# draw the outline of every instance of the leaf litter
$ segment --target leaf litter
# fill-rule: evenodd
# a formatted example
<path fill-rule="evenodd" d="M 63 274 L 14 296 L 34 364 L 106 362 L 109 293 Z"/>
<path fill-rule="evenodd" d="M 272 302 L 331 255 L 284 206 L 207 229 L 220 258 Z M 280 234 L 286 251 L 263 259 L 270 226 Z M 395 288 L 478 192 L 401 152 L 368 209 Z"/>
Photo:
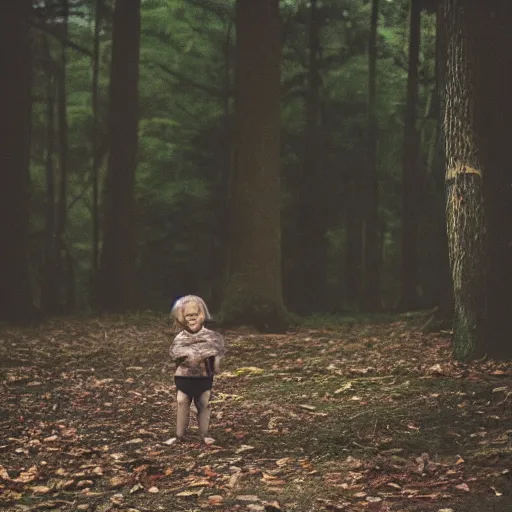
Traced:
<path fill-rule="evenodd" d="M 35 329 L 2 328 L 0 332 L 0 432 L 0 506 L 12 510 L 158 511 L 241 510 L 322 511 L 326 510 L 433 511 L 445 510 L 508 511 L 512 502 L 512 415 L 510 405 L 512 385 L 511 364 L 485 360 L 466 365 L 451 360 L 448 334 L 425 334 L 403 320 L 381 323 L 321 329 L 300 328 L 281 335 L 262 335 L 246 329 L 224 331 L 230 352 L 223 373 L 217 378 L 213 392 L 211 431 L 215 443 L 201 446 L 193 418 L 191 434 L 185 443 L 169 442 L 174 433 L 175 401 L 172 363 L 166 356 L 171 339 L 165 320 L 150 314 L 96 319 L 58 319 Z"/>

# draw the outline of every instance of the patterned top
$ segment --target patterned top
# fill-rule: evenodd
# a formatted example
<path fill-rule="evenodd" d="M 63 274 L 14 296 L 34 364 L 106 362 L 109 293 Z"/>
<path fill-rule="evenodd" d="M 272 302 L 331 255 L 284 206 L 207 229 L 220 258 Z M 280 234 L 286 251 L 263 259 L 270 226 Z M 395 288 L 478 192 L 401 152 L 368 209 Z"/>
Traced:
<path fill-rule="evenodd" d="M 210 358 L 215 358 L 217 363 L 225 355 L 224 338 L 218 333 L 202 327 L 198 332 L 194 333 L 184 330 L 179 333 L 175 338 L 170 348 L 170 355 L 175 361 L 177 365 L 175 376 L 196 377 L 207 377 L 212 375 L 211 365 L 209 363 Z"/>

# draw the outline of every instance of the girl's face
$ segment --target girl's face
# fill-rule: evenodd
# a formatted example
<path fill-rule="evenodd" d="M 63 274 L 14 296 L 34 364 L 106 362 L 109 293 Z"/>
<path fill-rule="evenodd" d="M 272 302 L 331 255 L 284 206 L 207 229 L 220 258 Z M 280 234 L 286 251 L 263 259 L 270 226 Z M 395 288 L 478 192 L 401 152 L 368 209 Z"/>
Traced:
<path fill-rule="evenodd" d="M 187 329 L 192 332 L 196 332 L 200 330 L 202 326 L 202 317 L 201 312 L 199 306 L 195 303 L 191 302 L 185 304 L 183 308 L 183 313 Z"/>

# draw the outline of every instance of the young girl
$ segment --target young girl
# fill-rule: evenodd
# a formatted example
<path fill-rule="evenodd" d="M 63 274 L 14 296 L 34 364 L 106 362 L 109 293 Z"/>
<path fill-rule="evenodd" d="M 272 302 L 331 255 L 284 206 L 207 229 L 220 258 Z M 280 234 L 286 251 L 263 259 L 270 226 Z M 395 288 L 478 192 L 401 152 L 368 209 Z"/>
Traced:
<path fill-rule="evenodd" d="M 210 418 L 210 407 L 209 403 L 213 380 L 213 375 L 220 371 L 220 361 L 225 352 L 224 341 L 221 335 L 204 327 L 205 320 L 210 320 L 211 316 L 205 303 L 201 298 L 193 295 L 188 295 L 177 300 L 172 309 L 171 314 L 176 328 L 181 330 L 174 340 L 170 348 L 170 355 L 175 360 L 177 368 L 175 375 L 175 380 L 177 391 L 177 441 L 181 441 L 184 437 L 188 426 L 191 400 L 193 400 L 197 409 L 197 417 L 200 436 L 206 444 L 211 444 L 214 440 L 207 437 Z"/>

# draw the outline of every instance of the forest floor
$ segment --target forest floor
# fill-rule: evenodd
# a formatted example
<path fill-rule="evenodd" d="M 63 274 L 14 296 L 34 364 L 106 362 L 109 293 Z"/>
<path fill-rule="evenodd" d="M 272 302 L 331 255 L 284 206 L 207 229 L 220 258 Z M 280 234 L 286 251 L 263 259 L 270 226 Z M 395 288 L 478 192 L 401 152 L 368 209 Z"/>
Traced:
<path fill-rule="evenodd" d="M 166 318 L 148 314 L 124 317 L 59 319 L 31 329 L 0 328 L 0 507 L 12 511 L 171 511 L 397 511 L 510 512 L 512 508 L 512 364 L 485 360 L 470 364 L 455 363 L 450 356 L 450 333 L 425 334 L 405 316 L 372 323 L 310 324 L 282 335 L 264 335 L 245 329 L 224 331 L 229 351 L 223 372 L 214 383 L 211 429 L 215 444 L 201 447 L 193 418 L 190 439 L 182 445 L 164 443 L 175 434 L 175 392 L 168 350 L 171 340 Z"/>

